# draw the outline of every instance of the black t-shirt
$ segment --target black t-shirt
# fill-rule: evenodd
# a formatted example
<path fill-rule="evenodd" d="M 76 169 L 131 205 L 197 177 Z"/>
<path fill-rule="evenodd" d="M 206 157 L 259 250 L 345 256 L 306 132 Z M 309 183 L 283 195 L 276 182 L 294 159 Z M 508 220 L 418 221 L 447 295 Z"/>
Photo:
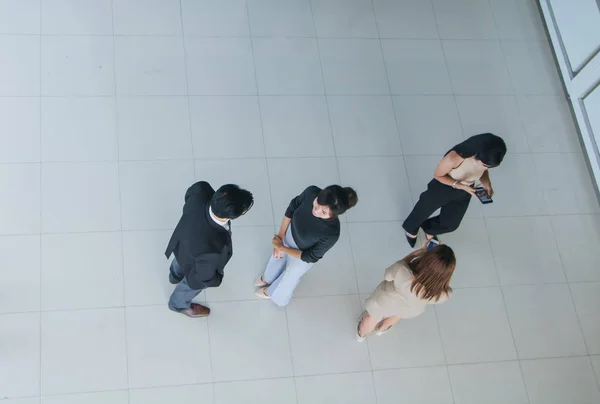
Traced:
<path fill-rule="evenodd" d="M 291 229 L 292 235 L 299 249 L 302 250 L 301 260 L 310 263 L 315 263 L 322 258 L 329 249 L 334 246 L 339 238 L 340 232 L 340 222 L 337 217 L 330 219 L 323 219 L 316 217 L 312 214 L 314 200 L 317 196 L 321 189 L 315 186 L 310 186 L 299 195 L 292 199 L 285 213 L 286 217 L 291 218 Z"/>

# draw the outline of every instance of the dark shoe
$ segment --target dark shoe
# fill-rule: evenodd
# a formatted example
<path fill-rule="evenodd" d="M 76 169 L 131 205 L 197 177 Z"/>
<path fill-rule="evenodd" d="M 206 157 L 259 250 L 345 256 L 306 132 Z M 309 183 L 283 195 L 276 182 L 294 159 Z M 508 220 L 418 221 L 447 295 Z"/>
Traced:
<path fill-rule="evenodd" d="M 179 283 L 184 279 L 182 278 L 175 277 L 173 273 L 171 271 L 169 274 L 169 282 L 174 285 L 175 285 Z"/>
<path fill-rule="evenodd" d="M 414 248 L 415 246 L 417 241 L 417 237 L 411 238 L 406 232 L 405 236 L 407 241 L 411 248 Z"/>
<path fill-rule="evenodd" d="M 210 314 L 210 310 L 209 308 L 202 305 L 196 303 L 192 303 L 190 309 L 182 310 L 177 310 L 169 306 L 169 309 L 178 313 L 180 313 L 192 318 L 206 317 Z"/>

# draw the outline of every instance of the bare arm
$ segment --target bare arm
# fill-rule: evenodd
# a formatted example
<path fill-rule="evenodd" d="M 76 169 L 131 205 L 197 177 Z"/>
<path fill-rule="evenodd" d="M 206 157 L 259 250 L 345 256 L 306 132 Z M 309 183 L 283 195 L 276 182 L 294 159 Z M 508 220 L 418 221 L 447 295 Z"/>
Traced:
<path fill-rule="evenodd" d="M 297 259 L 301 259 L 302 251 L 300 250 L 287 247 L 283 246 L 280 250 L 281 251 L 285 254 Z"/>

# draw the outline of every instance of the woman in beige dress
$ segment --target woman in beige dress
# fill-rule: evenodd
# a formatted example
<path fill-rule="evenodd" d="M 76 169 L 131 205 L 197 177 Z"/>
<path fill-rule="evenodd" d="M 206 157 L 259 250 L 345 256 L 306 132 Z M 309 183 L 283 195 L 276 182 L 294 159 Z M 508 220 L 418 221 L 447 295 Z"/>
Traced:
<path fill-rule="evenodd" d="M 449 284 L 456 265 L 456 260 L 453 250 L 447 246 L 442 244 L 428 250 L 424 247 L 411 253 L 385 270 L 384 279 L 366 301 L 365 308 L 357 327 L 357 339 L 360 343 L 373 331 L 378 335 L 382 335 L 400 320 L 416 317 L 424 312 L 428 304 L 442 303 L 448 300 L 452 291 Z"/>

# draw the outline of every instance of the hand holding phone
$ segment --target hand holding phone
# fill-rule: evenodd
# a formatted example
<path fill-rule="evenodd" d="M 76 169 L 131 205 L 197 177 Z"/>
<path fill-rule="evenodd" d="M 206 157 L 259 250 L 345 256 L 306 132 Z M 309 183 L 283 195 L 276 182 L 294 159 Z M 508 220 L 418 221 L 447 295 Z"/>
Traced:
<path fill-rule="evenodd" d="M 486 190 L 482 187 L 479 187 L 475 189 L 475 194 L 478 198 L 482 204 L 488 204 L 493 202 L 492 198 L 491 197 Z"/>

